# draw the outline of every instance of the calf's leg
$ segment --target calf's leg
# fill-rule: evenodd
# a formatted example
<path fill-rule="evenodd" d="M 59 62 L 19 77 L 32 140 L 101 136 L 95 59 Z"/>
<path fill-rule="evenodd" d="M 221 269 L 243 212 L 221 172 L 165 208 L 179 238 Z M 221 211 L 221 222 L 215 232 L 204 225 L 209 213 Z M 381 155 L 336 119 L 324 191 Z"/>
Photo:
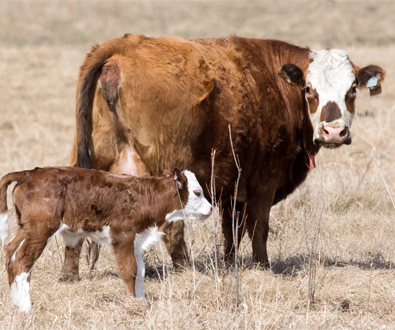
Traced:
<path fill-rule="evenodd" d="M 144 298 L 144 284 L 145 270 L 145 266 L 143 258 L 141 253 L 135 253 L 135 257 L 137 265 L 137 273 L 135 283 L 135 290 L 136 298 Z"/>
<path fill-rule="evenodd" d="M 56 230 L 41 234 L 39 230 L 39 235 L 27 232 L 19 229 L 17 234 L 13 241 L 7 246 L 6 253 L 6 266 L 11 293 L 11 300 L 12 304 L 18 306 L 21 312 L 27 312 L 31 310 L 30 287 L 30 279 L 33 266 L 35 262 L 39 257 L 47 244 L 48 239 Z"/>
<path fill-rule="evenodd" d="M 127 236 L 122 242 L 113 242 L 113 250 L 118 269 L 123 278 L 125 285 L 126 295 L 136 297 L 135 285 L 137 273 L 137 264 L 136 259 L 134 253 L 134 237 Z"/>

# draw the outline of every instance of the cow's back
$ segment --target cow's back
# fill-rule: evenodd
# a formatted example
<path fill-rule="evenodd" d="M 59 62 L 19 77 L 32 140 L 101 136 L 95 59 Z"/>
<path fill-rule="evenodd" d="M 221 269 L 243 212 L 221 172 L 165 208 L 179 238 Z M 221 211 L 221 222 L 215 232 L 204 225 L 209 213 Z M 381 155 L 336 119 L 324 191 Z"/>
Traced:
<path fill-rule="evenodd" d="M 290 47 L 282 42 L 238 38 L 234 36 L 227 38 L 186 40 L 181 38 L 147 38 L 143 36 L 128 35 L 120 39 L 115 39 L 96 48 L 87 57 L 86 63 L 97 52 L 116 47 L 117 42 L 122 48 L 107 59 L 98 78 L 93 98 L 90 155 L 93 168 L 141 176 L 145 174 L 160 175 L 164 169 L 170 169 L 176 166 L 193 170 L 201 183 L 209 181 L 211 169 L 210 158 L 211 150 L 217 150 L 215 167 L 218 188 L 226 187 L 231 191 L 231 187 L 237 176 L 229 141 L 228 125 L 231 124 L 232 133 L 235 151 L 242 161 L 243 169 L 241 187 L 248 185 L 248 180 L 260 168 L 282 172 L 296 152 L 300 152 L 301 136 L 295 136 L 295 131 L 300 131 L 302 123 L 298 111 L 303 105 L 300 94 L 295 86 L 285 83 L 277 74 L 282 59 L 271 53 L 274 47 Z M 77 165 L 77 138 L 72 153 L 72 165 Z M 286 177 L 280 185 L 288 185 Z"/>

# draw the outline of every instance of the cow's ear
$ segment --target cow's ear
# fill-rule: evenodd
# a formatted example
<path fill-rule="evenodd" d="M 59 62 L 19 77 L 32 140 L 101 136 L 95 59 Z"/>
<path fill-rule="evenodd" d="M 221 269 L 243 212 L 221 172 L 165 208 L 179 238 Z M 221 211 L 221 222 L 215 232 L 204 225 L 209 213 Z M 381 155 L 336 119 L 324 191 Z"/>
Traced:
<path fill-rule="evenodd" d="M 282 78 L 288 82 L 293 83 L 297 85 L 301 88 L 305 87 L 304 86 L 304 76 L 302 70 L 297 66 L 293 64 L 289 63 L 287 63 L 282 66 L 279 73 Z"/>
<path fill-rule="evenodd" d="M 370 95 L 373 96 L 381 93 L 382 89 L 381 88 L 381 82 L 384 81 L 385 75 L 386 73 L 384 69 L 378 66 L 374 65 L 368 65 L 367 67 L 361 68 L 357 71 L 357 79 L 359 88 L 370 88 Z"/>
<path fill-rule="evenodd" d="M 181 190 L 183 188 L 184 184 L 185 180 L 186 182 L 186 178 L 185 176 L 178 168 L 174 168 L 173 173 L 173 178 L 176 184 L 176 187 Z"/>

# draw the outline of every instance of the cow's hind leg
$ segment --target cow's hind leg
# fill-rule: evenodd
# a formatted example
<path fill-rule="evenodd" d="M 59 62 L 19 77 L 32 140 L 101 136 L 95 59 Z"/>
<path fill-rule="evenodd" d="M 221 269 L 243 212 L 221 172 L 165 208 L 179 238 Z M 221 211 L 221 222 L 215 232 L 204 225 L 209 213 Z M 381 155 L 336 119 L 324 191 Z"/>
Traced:
<path fill-rule="evenodd" d="M 67 281 L 65 282 L 74 281 L 79 281 L 79 261 L 83 243 L 85 239 L 81 239 L 74 247 L 67 245 L 65 247 L 65 255 L 64 262 L 62 270 L 62 274 L 58 281 Z"/>
<path fill-rule="evenodd" d="M 90 272 L 92 272 L 99 257 L 101 248 L 101 245 L 93 241 L 89 242 L 88 240 L 88 243 L 89 247 L 86 256 L 87 262 L 89 266 L 90 264 Z"/>

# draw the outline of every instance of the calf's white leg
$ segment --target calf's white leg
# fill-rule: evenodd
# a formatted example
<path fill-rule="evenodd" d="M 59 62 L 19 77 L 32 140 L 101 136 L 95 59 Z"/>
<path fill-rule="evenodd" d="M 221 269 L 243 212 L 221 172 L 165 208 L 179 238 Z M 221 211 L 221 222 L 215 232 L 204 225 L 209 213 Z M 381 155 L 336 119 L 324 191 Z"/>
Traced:
<path fill-rule="evenodd" d="M 144 284 L 145 270 L 145 266 L 143 258 L 141 253 L 136 253 L 135 256 L 137 264 L 137 272 L 135 284 L 135 290 L 136 298 L 144 298 Z"/>

